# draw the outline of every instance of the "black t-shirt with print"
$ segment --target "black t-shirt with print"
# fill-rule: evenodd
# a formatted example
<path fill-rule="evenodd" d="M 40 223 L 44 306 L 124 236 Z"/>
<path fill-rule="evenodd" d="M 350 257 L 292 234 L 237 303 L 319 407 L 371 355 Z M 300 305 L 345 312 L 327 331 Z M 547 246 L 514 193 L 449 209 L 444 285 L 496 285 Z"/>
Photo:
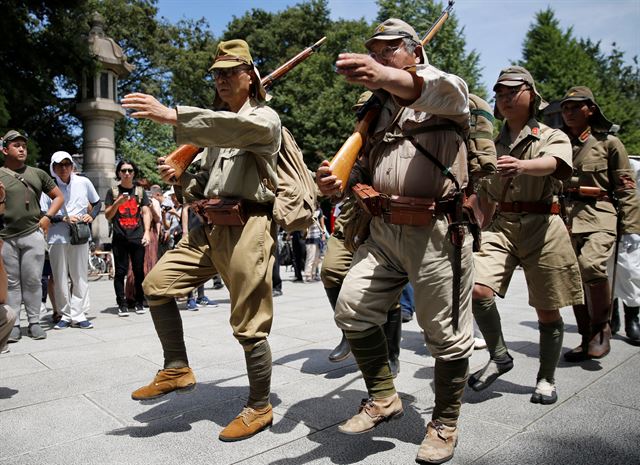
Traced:
<path fill-rule="evenodd" d="M 113 239 L 131 242 L 140 243 L 144 233 L 144 228 L 141 207 L 150 205 L 150 201 L 145 191 L 141 189 L 137 190 L 142 192 L 140 200 L 136 196 L 136 187 L 128 188 L 119 185 L 117 186 L 118 194 L 129 193 L 129 199 L 119 205 L 118 209 L 112 219 L 113 231 Z M 114 201 L 112 190 L 108 190 L 105 199 L 105 206 L 113 205 Z"/>

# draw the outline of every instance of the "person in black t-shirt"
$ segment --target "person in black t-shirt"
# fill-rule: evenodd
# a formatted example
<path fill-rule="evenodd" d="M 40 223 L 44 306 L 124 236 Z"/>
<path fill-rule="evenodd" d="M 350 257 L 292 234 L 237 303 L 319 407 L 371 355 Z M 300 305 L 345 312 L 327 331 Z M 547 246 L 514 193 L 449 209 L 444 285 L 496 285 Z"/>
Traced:
<path fill-rule="evenodd" d="M 105 199 L 105 217 L 113 224 L 112 248 L 115 266 L 114 286 L 120 317 L 129 315 L 124 289 L 124 279 L 127 274 L 130 259 L 135 281 L 135 306 L 136 312 L 143 312 L 143 295 L 142 284 L 144 277 L 144 268 L 145 247 L 150 243 L 150 232 L 151 220 L 150 201 L 143 188 L 135 185 L 134 180 L 138 174 L 138 169 L 134 162 L 122 160 L 118 163 L 116 170 L 116 177 L 121 183 L 108 192 Z"/>

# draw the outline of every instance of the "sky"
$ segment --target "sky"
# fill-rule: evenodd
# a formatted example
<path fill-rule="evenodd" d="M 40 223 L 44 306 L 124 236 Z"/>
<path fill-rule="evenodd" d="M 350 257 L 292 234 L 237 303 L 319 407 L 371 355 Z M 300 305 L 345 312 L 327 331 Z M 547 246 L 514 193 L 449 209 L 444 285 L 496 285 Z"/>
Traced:
<path fill-rule="evenodd" d="M 454 12 L 458 19 L 459 26 L 464 28 L 467 47 L 467 52 L 474 49 L 479 53 L 484 85 L 489 89 L 497 77 L 500 69 L 521 58 L 522 46 L 526 32 L 534 21 L 536 13 L 551 6 L 563 30 L 573 26 L 574 37 L 600 41 L 601 49 L 606 52 L 610 51 L 614 42 L 625 54 L 626 61 L 630 64 L 633 57 L 640 54 L 640 0 L 457 0 L 454 6 Z M 246 11 L 256 8 L 277 12 L 301 2 L 294 0 L 159 0 L 159 15 L 173 22 L 187 18 L 197 19 L 204 17 L 208 22 L 214 36 L 219 37 L 234 16 L 242 16 Z M 370 22 L 376 18 L 377 8 L 375 0 L 328 0 L 332 19 L 358 19 L 363 17 Z"/>

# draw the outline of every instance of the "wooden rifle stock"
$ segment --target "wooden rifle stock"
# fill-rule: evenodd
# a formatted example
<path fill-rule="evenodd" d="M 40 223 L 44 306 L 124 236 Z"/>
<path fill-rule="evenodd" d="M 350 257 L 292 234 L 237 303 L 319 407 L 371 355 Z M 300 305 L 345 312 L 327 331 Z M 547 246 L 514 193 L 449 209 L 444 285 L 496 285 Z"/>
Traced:
<path fill-rule="evenodd" d="M 179 178 L 196 157 L 203 149 L 191 144 L 185 144 L 180 146 L 166 157 L 165 164 L 169 165 L 175 170 L 175 174 L 172 178 L 173 183 Z M 305 49 L 292 58 L 261 80 L 262 85 L 266 89 L 270 88 L 277 80 L 286 74 L 314 53 L 326 40 L 326 35 L 309 47 Z"/>
<path fill-rule="evenodd" d="M 330 167 L 333 175 L 335 175 L 342 181 L 341 192 L 345 191 L 350 174 L 359 153 L 363 146 L 370 125 L 378 116 L 381 105 L 369 105 L 370 101 L 377 97 L 373 96 L 365 104 L 361 112 L 358 113 L 359 119 L 353 133 L 345 142 L 332 159 L 330 163 Z M 453 8 L 454 0 L 449 0 L 448 4 L 434 24 L 429 29 L 421 41 L 423 47 L 429 43 L 442 27 L 447 20 Z"/>

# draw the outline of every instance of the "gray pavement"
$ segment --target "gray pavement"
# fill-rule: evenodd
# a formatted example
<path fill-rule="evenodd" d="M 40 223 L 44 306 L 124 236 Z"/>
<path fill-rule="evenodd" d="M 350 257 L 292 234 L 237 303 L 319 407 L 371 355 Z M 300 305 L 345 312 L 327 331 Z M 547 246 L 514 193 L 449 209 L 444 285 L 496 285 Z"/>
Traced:
<path fill-rule="evenodd" d="M 229 301 L 227 291 L 207 289 L 207 296 L 218 300 L 220 306 L 182 313 L 190 361 L 198 381 L 197 389 L 189 394 L 173 394 L 141 404 L 130 399 L 131 390 L 149 382 L 162 363 L 162 353 L 149 314 L 118 318 L 111 280 L 90 283 L 92 329 L 48 330 L 48 339 L 36 342 L 25 336 L 0 358 L 0 464 L 138 464 L 161 463 L 190 464 L 412 464 L 434 401 L 432 384 L 434 359 L 428 355 L 415 319 L 403 327 L 400 375 L 395 383 L 404 400 L 405 416 L 361 436 L 343 436 L 336 426 L 355 413 L 365 387 L 352 358 L 334 365 L 326 357 L 339 338 L 321 283 L 299 284 L 290 282 L 293 273 L 283 270 L 284 295 L 275 299 L 275 320 L 270 340 L 274 363 L 272 395 L 275 416 L 273 428 L 241 443 L 220 443 L 218 433 L 242 409 L 248 393 L 242 350 L 233 337 L 228 322 Z M 534 309 L 528 308 L 523 273 L 517 272 L 506 300 L 499 302 L 506 338 L 516 366 L 482 394 L 466 390 L 460 425 L 460 441 L 451 464 L 497 465 L 502 464 L 640 464 L 640 348 L 630 346 L 618 335 L 607 358 L 574 366 L 561 362 L 557 375 L 559 402 L 548 407 L 529 403 L 538 365 L 538 332 Z M 566 325 L 564 351 L 576 345 L 579 341 L 571 309 L 562 309 Z M 470 360 L 472 369 L 483 365 L 489 354 L 479 349 Z"/>

